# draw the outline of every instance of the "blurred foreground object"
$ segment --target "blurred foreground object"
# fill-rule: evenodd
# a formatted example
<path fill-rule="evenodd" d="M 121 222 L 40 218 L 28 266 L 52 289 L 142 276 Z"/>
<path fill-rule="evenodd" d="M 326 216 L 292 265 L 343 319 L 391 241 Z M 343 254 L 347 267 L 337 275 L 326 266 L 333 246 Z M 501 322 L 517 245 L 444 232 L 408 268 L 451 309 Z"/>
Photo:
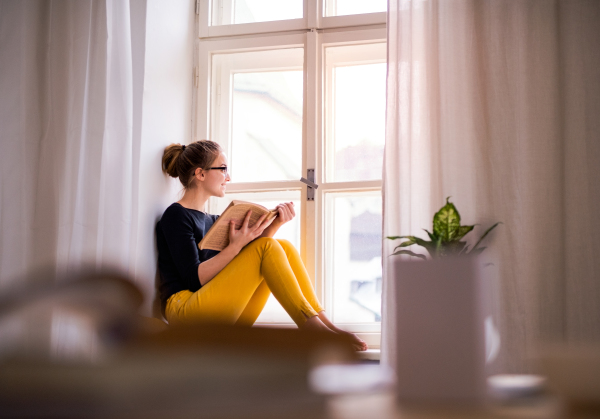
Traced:
<path fill-rule="evenodd" d="M 487 380 L 490 396 L 498 400 L 504 401 L 517 400 L 529 397 L 533 397 L 541 395 L 545 393 L 547 379 L 543 376 L 527 374 L 499 374 L 488 377 Z"/>
<path fill-rule="evenodd" d="M 330 395 L 366 394 L 373 393 L 379 393 L 393 390 L 395 383 L 395 375 L 392 369 L 386 366 L 366 364 L 325 364 L 312 369 L 309 377 L 311 388 L 318 393 Z"/>
<path fill-rule="evenodd" d="M 579 411 L 586 412 L 591 417 L 600 417 L 600 343 L 579 343 L 577 344 L 557 344 L 544 348 L 540 352 L 540 358 L 543 371 L 547 377 L 549 386 L 563 401 L 569 411 Z"/>
<path fill-rule="evenodd" d="M 397 307 L 396 330 L 397 349 L 396 356 L 397 392 L 399 401 L 403 403 L 470 405 L 479 405 L 484 402 L 487 391 L 485 372 L 486 355 L 485 336 L 485 320 L 490 314 L 490 283 L 485 277 L 481 261 L 473 257 L 457 257 L 422 261 L 394 261 L 393 270 L 396 285 L 395 302 Z"/>
<path fill-rule="evenodd" d="M 141 321 L 137 311 L 142 299 L 139 291 L 124 278 L 108 275 L 82 276 L 78 279 L 37 287 L 32 291 L 24 288 L 6 293 L 0 298 L 0 320 L 9 325 L 0 330 L 13 331 L 4 335 L 13 344 L 4 344 L 0 364 L 0 417 L 5 418 L 171 418 L 318 418 L 326 416 L 325 398 L 309 389 L 309 371 L 317 365 L 354 362 L 357 358 L 349 340 L 333 334 L 310 333 L 294 329 L 250 328 L 216 325 L 205 325 L 185 328 L 159 327 L 147 320 Z M 32 323 L 37 327 L 27 329 L 25 335 L 36 335 L 35 339 L 25 339 L 19 328 Z M 56 351 L 55 333 L 62 334 L 60 357 Z M 63 328 L 55 329 L 56 313 L 64 320 Z"/>
<path fill-rule="evenodd" d="M 93 364 L 63 364 L 14 360 L 1 366 L 0 377 L 0 409 L 3 417 L 21 417 L 40 418 L 51 417 L 72 418 L 84 416 L 95 418 L 268 418 L 325 418 L 325 399 L 309 390 L 308 373 L 315 364 L 352 361 L 355 355 L 349 343 L 334 336 L 308 333 L 292 329 L 267 329 L 214 326 L 201 326 L 192 328 L 178 329 L 170 328 L 163 332 L 136 337 L 109 360 Z"/>
<path fill-rule="evenodd" d="M 81 269 L 76 272 L 60 274 L 54 267 L 33 272 L 14 282 L 18 285 L 4 291 L 0 295 L 0 360 L 17 354 L 21 357 L 43 358 L 91 361 L 103 356 L 105 351 L 116 345 L 134 331 L 137 318 L 136 314 L 143 301 L 143 296 L 139 289 L 124 275 L 117 271 L 109 270 Z"/>

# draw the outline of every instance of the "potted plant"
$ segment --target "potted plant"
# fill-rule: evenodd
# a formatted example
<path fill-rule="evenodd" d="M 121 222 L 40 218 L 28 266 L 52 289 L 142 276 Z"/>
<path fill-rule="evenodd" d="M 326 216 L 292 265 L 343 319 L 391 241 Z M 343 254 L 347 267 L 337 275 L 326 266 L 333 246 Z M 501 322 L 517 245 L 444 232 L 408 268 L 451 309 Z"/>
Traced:
<path fill-rule="evenodd" d="M 488 228 L 475 244 L 471 247 L 462 239 L 474 229 L 475 225 L 468 225 L 462 226 L 460 214 L 454 205 L 449 201 L 450 197 L 447 197 L 445 205 L 433 216 L 433 227 L 431 232 L 426 229 L 423 230 L 428 234 L 430 241 L 425 240 L 415 236 L 389 236 L 386 238 L 392 240 L 403 239 L 407 239 L 395 248 L 393 255 L 405 254 L 426 260 L 426 256 L 412 252 L 414 251 L 403 249 L 409 246 L 416 245 L 424 247 L 432 258 L 441 258 L 451 256 L 470 255 L 475 256 L 480 254 L 487 247 L 478 247 L 484 238 L 496 227 L 502 223 L 498 222 Z"/>
<path fill-rule="evenodd" d="M 491 321 L 491 303 L 490 281 L 485 278 L 483 265 L 476 256 L 486 249 L 480 244 L 499 223 L 493 225 L 471 246 L 463 239 L 474 229 L 473 225 L 461 225 L 460 214 L 447 197 L 446 204 L 434 215 L 432 231 L 425 230 L 430 240 L 425 240 L 415 236 L 389 236 L 390 240 L 405 239 L 394 250 L 393 255 L 410 255 L 412 260 L 393 259 L 390 269 L 395 278 L 396 344 L 395 364 L 397 376 L 397 391 L 400 402 L 416 402 L 445 404 L 479 404 L 485 399 L 486 389 L 485 365 L 486 353 L 486 324 Z M 430 257 L 406 249 L 413 244 L 425 248 Z"/>

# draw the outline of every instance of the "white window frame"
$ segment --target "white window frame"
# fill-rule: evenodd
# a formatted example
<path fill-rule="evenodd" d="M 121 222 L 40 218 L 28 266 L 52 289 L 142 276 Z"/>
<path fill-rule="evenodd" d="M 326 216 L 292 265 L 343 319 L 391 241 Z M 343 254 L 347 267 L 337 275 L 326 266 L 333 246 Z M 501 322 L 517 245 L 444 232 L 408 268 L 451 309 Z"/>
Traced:
<path fill-rule="evenodd" d="M 212 54 L 295 47 L 303 47 L 305 80 L 303 119 L 303 138 L 302 174 L 306 177 L 307 168 L 315 168 L 315 182 L 321 186 L 315 191 L 315 201 L 307 201 L 307 187 L 298 180 L 290 181 L 233 183 L 228 184 L 228 193 L 292 190 L 301 190 L 301 245 L 300 252 L 309 273 L 313 279 L 317 295 L 326 307 L 331 305 L 332 285 L 325 280 L 326 271 L 323 251 L 325 236 L 324 219 L 325 215 L 324 194 L 337 191 L 381 191 L 382 180 L 342 182 L 325 182 L 324 139 L 324 73 L 321 69 L 325 58 L 325 48 L 329 46 L 352 45 L 386 41 L 386 13 L 322 17 L 323 5 L 322 0 L 304 0 L 304 18 L 280 21 L 216 26 L 210 26 L 210 0 L 197 0 L 199 37 L 196 49 L 196 66 L 194 70 L 194 108 L 195 119 L 192 124 L 194 139 L 210 138 L 210 119 Z M 357 333 L 374 349 L 380 346 L 380 324 L 338 324 L 338 326 Z"/>
<path fill-rule="evenodd" d="M 386 24 L 387 12 L 382 12 L 342 16 L 324 16 L 324 0 L 304 0 L 304 18 L 265 22 L 211 26 L 212 14 L 211 0 L 196 0 L 196 12 L 198 16 L 198 35 L 199 39 L 239 35 L 278 32 L 289 32 L 302 30 L 365 26 Z"/>

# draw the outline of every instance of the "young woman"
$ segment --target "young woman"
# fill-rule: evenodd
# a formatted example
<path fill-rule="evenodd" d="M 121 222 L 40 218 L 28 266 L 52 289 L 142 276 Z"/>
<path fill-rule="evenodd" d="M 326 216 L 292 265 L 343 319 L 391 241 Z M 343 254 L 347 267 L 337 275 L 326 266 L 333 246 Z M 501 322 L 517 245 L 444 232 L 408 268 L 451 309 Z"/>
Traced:
<path fill-rule="evenodd" d="M 184 193 L 181 199 L 167 208 L 156 227 L 160 277 L 159 289 L 163 312 L 170 324 L 188 324 L 200 322 L 215 322 L 251 326 L 260 314 L 271 292 L 299 327 L 352 336 L 356 350 L 367 350 L 366 343 L 354 335 L 338 328 L 328 319 L 314 292 L 309 276 L 297 251 L 288 241 L 272 238 L 279 228 L 295 216 L 293 202 L 277 205 L 278 215 L 270 224 L 262 216 L 253 227 L 249 227 L 250 211 L 239 230 L 231 222 L 229 236 L 229 245 L 220 252 L 209 250 L 199 250 L 197 245 L 218 217 L 204 212 L 205 204 L 211 196 L 223 197 L 229 177 L 226 157 L 217 143 L 206 139 L 186 145 L 172 144 L 164 150 L 162 165 L 163 171 L 174 178 L 179 178 L 184 188 Z"/>

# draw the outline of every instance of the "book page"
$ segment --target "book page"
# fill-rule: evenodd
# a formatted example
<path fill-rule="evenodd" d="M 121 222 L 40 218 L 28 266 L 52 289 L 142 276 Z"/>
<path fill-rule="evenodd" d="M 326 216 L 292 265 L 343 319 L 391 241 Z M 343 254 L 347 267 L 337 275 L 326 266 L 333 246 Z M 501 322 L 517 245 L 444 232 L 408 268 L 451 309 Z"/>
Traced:
<path fill-rule="evenodd" d="M 211 230 L 211 234 L 206 236 L 199 244 L 201 245 L 201 249 L 223 250 L 229 243 L 229 224 L 221 224 L 219 225 L 214 225 Z"/>
<path fill-rule="evenodd" d="M 228 225 L 231 220 L 235 221 L 236 229 L 241 228 L 246 215 L 249 210 L 252 210 L 252 212 L 249 223 L 249 227 L 253 227 L 261 216 L 270 211 L 253 205 L 245 204 L 239 204 L 230 207 L 226 210 L 220 218 L 223 218 Z"/>
<path fill-rule="evenodd" d="M 226 209 L 207 233 L 203 239 L 199 244 L 200 249 L 211 249 L 221 251 L 229 244 L 229 237 L 230 221 L 234 221 L 236 229 L 240 229 L 249 210 L 253 210 L 249 222 L 249 227 L 253 227 L 262 215 L 268 213 L 267 220 L 274 218 L 278 213 L 273 210 L 269 210 L 259 205 L 242 201 L 233 201 Z"/>

